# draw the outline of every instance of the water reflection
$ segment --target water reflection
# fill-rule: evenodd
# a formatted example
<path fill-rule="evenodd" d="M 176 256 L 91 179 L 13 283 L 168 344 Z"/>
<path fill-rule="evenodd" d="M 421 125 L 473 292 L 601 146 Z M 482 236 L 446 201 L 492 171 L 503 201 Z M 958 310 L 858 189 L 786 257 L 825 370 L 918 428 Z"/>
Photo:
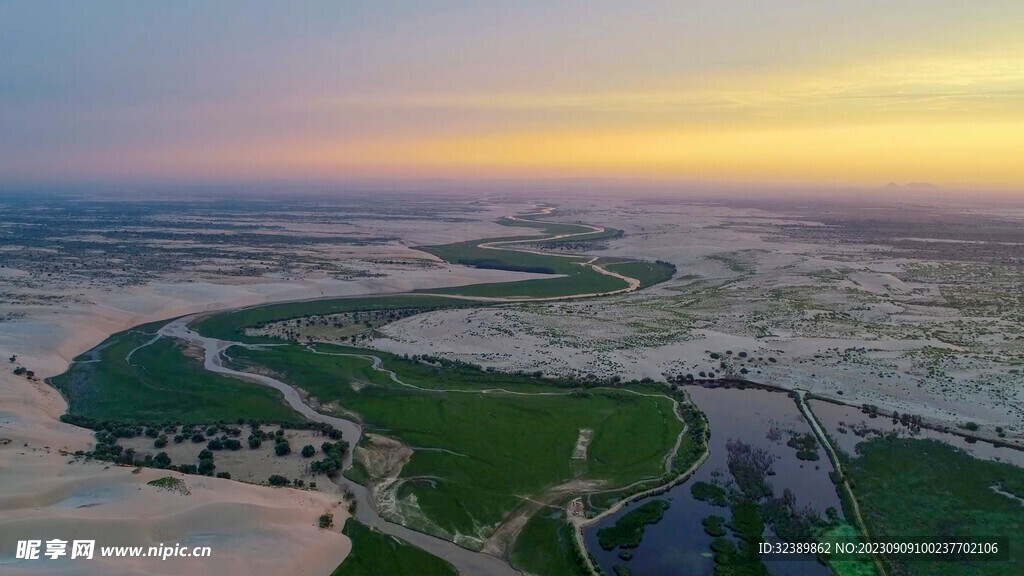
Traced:
<path fill-rule="evenodd" d="M 893 423 L 891 417 L 880 415 L 872 419 L 858 408 L 817 400 L 808 401 L 816 417 L 838 447 L 849 455 L 855 455 L 855 445 L 879 434 L 895 433 L 901 436 L 932 439 L 936 439 L 962 449 L 975 457 L 1005 462 L 1024 467 L 1024 451 L 1003 447 L 999 447 L 985 441 L 970 442 L 958 435 L 923 428 L 913 431 L 899 423 Z"/>
<path fill-rule="evenodd" d="M 672 503 L 661 522 L 647 527 L 643 541 L 628 562 L 621 560 L 615 551 L 604 551 L 597 542 L 596 532 L 647 500 L 631 505 L 587 530 L 585 535 L 588 548 L 606 573 L 614 575 L 613 565 L 625 563 L 634 574 L 649 576 L 712 575 L 714 566 L 709 546 L 713 539 L 704 532 L 701 522 L 704 517 L 714 513 L 729 518 L 729 510 L 695 500 L 691 494 L 691 483 L 698 481 L 726 480 L 730 478 L 726 458 L 726 443 L 733 439 L 769 451 L 776 458 L 773 465 L 774 475 L 769 477 L 775 496 L 780 497 L 786 488 L 796 494 L 797 508 L 810 507 L 823 516 L 830 506 L 841 512 L 840 500 L 828 475 L 832 468 L 823 450 L 818 461 L 807 462 L 797 459 L 795 449 L 785 445 L 792 433 L 807 434 L 812 430 L 791 398 L 782 393 L 753 389 L 709 389 L 690 385 L 686 390 L 708 418 L 711 432 L 709 459 L 690 480 L 655 498 L 669 499 Z M 832 573 L 811 556 L 798 559 L 765 562 L 774 576 L 826 576 Z M 768 533 L 766 540 L 777 540 Z"/>

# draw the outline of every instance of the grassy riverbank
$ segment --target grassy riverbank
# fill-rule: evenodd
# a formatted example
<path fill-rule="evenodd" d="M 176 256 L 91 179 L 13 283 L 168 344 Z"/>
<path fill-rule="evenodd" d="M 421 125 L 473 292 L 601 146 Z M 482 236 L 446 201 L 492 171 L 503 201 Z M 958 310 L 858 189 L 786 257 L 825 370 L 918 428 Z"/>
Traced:
<path fill-rule="evenodd" d="M 439 366 L 378 353 L 403 382 L 432 389 L 419 390 L 397 384 L 384 372 L 372 369 L 368 358 L 318 354 L 296 344 L 260 350 L 233 348 L 229 350 L 236 366 L 269 371 L 304 390 L 325 408 L 343 409 L 357 414 L 369 431 L 393 439 L 413 449 L 396 482 L 390 486 L 397 505 L 395 515 L 406 518 L 409 524 L 475 547 L 527 497 L 542 498 L 547 491 L 568 482 L 593 483 L 610 488 L 664 475 L 664 458 L 673 448 L 683 425 L 675 416 L 671 398 L 649 390 L 597 388 L 587 389 L 558 386 L 544 380 L 519 375 L 492 373 L 465 366 Z M 583 457 L 574 453 L 583 430 L 593 431 Z M 317 350 L 337 354 L 354 349 L 320 346 Z M 387 459 L 385 453 L 367 455 Z"/>
<path fill-rule="evenodd" d="M 350 517 L 346 522 L 342 532 L 352 540 L 352 550 L 339 567 L 333 571 L 331 576 L 458 576 L 456 569 L 448 562 L 402 540 L 367 527 Z"/>
<path fill-rule="evenodd" d="M 102 421 L 107 420 L 155 423 L 163 422 L 204 423 L 242 418 L 266 421 L 300 422 L 304 419 L 288 407 L 279 392 L 270 388 L 221 375 L 205 370 L 195 351 L 190 351 L 181 342 L 164 337 L 152 341 L 161 323 L 139 327 L 112 335 L 96 348 L 78 357 L 65 373 L 49 379 L 68 400 L 70 416 L 82 416 Z"/>

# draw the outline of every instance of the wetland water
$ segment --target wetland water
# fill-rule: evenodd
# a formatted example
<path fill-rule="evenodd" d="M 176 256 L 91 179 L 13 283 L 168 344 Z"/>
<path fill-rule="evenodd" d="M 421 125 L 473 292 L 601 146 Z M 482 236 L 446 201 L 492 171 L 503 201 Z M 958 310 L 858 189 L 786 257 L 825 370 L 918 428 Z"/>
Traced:
<path fill-rule="evenodd" d="M 872 418 L 858 408 L 819 400 L 809 400 L 808 404 L 824 429 L 833 439 L 835 447 L 852 456 L 856 455 L 855 448 L 857 443 L 868 440 L 878 434 L 894 433 L 900 436 L 938 440 L 963 450 L 977 458 L 1005 462 L 1024 468 L 1024 451 L 1011 448 L 997 446 L 984 441 L 969 442 L 966 438 L 955 434 L 924 428 L 914 431 L 899 423 L 893 423 L 890 417 L 883 415 Z"/>
<path fill-rule="evenodd" d="M 735 440 L 766 450 L 775 457 L 772 468 L 775 474 L 767 478 L 776 496 L 781 496 L 785 488 L 795 493 L 798 510 L 808 506 L 823 516 L 830 506 L 841 512 L 840 500 L 828 475 L 832 467 L 823 449 L 819 448 L 820 459 L 812 462 L 798 460 L 795 449 L 786 445 L 793 431 L 802 434 L 812 432 L 793 399 L 783 393 L 756 389 L 717 389 L 689 386 L 685 389 L 707 417 L 711 432 L 709 460 L 688 480 L 663 494 L 639 500 L 587 529 L 585 535 L 588 549 L 606 574 L 615 574 L 613 565 L 626 564 L 633 573 L 646 576 L 711 575 L 715 569 L 710 550 L 712 538 L 703 531 L 702 518 L 712 514 L 729 517 L 729 510 L 696 500 L 691 496 L 691 485 L 697 481 L 711 482 L 717 480 L 724 483 L 731 478 L 727 465 L 727 442 Z M 668 499 L 672 503 L 660 522 L 647 526 L 641 545 L 633 551 L 633 558 L 626 562 L 617 557 L 617 551 L 606 551 L 599 546 L 597 530 L 614 524 L 618 518 L 651 499 Z M 809 555 L 792 561 L 765 561 L 770 572 L 776 576 L 829 576 L 831 571 Z M 778 541 L 768 528 L 765 540 Z"/>

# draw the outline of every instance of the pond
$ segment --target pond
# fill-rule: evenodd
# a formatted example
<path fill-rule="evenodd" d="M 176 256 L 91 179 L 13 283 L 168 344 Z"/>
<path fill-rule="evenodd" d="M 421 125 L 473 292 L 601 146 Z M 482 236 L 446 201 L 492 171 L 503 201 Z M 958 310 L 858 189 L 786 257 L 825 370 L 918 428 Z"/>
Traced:
<path fill-rule="evenodd" d="M 755 389 L 733 389 L 687 386 L 686 390 L 708 418 L 711 432 L 709 459 L 692 478 L 663 494 L 638 501 L 587 529 L 585 535 L 588 548 L 606 574 L 615 574 L 613 566 L 624 563 L 632 573 L 647 576 L 712 575 L 714 568 L 710 547 L 712 539 L 702 528 L 702 519 L 712 513 L 729 518 L 729 510 L 693 499 L 690 485 L 697 481 L 727 483 L 731 478 L 727 465 L 727 442 L 739 441 L 767 451 L 774 457 L 773 474 L 767 478 L 776 497 L 788 488 L 796 497 L 796 508 L 809 507 L 823 516 L 828 508 L 835 508 L 841 515 L 841 503 L 829 475 L 832 467 L 824 450 L 819 448 L 820 460 L 804 461 L 797 458 L 797 450 L 786 444 L 793 434 L 811 433 L 810 426 L 800 412 L 794 400 L 784 393 Z M 606 551 L 598 545 L 597 532 L 646 501 L 657 498 L 668 499 L 672 503 L 660 522 L 647 526 L 643 540 L 628 562 L 620 559 L 615 551 Z M 765 561 L 769 571 L 776 576 L 829 576 L 830 570 L 810 555 L 786 561 Z M 767 541 L 779 541 L 768 529 L 765 537 Z"/>
<path fill-rule="evenodd" d="M 894 433 L 900 436 L 939 440 L 961 449 L 978 458 L 1005 462 L 1024 468 L 1024 451 L 1012 448 L 997 446 L 985 441 L 970 442 L 965 438 L 956 434 L 923 428 L 913 430 L 883 415 L 872 418 L 856 407 L 847 406 L 819 400 L 812 400 L 808 402 L 820 424 L 832 438 L 836 447 L 849 455 L 854 456 L 856 444 L 869 439 L 876 435 Z"/>

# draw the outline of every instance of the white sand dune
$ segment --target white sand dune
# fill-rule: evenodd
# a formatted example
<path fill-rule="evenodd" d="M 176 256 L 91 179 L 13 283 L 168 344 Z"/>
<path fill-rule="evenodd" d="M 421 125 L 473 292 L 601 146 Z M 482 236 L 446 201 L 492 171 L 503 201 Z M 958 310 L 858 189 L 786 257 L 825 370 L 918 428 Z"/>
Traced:
<path fill-rule="evenodd" d="M 0 373 L 0 574 L 257 574 L 328 575 L 349 553 L 351 542 L 339 532 L 348 515 L 336 494 L 249 485 L 233 481 L 145 469 L 136 474 L 129 468 L 94 462 L 77 462 L 67 453 L 92 449 L 93 432 L 58 421 L 68 407 L 61 395 L 41 380 L 63 372 L 72 359 L 103 341 L 109 335 L 138 324 L 196 312 L 301 298 L 353 295 L 534 277 L 527 274 L 453 267 L 412 271 L 399 277 L 372 278 L 353 281 L 316 280 L 268 282 L 251 281 L 232 285 L 160 282 L 118 293 L 96 291 L 82 295 L 82 302 L 59 306 L 19 307 L 25 317 L 0 324 L 0 355 L 18 355 L 17 362 L 36 372 L 36 381 L 13 375 L 8 369 Z M 152 546 L 164 545 L 212 546 L 212 558 L 53 560 L 15 560 L 18 539 L 60 540 L 95 539 L 98 546 Z M 146 485 L 149 480 L 170 475 L 184 478 L 191 493 L 187 496 Z M 319 515 L 332 510 L 336 528 L 323 531 L 316 526 Z"/>

